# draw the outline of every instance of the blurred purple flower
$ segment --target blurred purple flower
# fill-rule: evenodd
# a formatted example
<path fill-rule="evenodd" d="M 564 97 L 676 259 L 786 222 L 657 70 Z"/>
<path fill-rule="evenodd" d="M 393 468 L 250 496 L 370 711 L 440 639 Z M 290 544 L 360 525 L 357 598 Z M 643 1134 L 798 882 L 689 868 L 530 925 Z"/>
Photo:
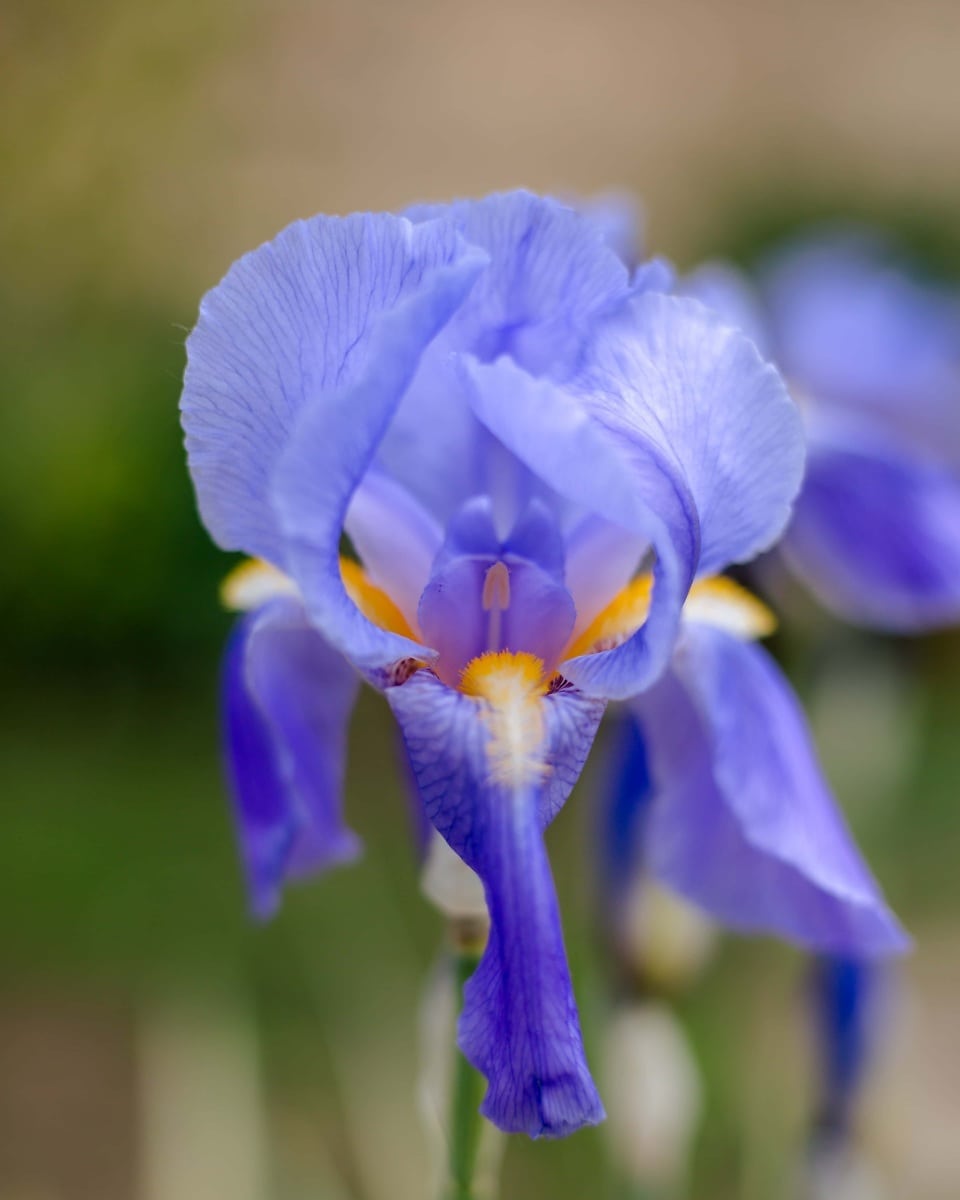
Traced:
<path fill-rule="evenodd" d="M 190 340 L 182 410 L 189 460 L 203 519 L 219 544 L 261 559 L 230 579 L 227 600 L 248 610 L 229 653 L 225 684 L 227 748 L 238 824 L 254 908 L 268 915 L 287 879 L 351 857 L 358 847 L 340 817 L 344 746 L 355 670 L 384 693 L 398 720 L 421 799 L 432 825 L 482 880 L 492 922 L 488 946 L 464 993 L 459 1045 L 489 1081 L 482 1111 L 504 1130 L 559 1136 L 603 1117 L 587 1068 L 543 835 L 580 773 L 608 698 L 628 699 L 653 686 L 674 706 L 664 742 L 695 719 L 721 766 L 716 789 L 697 803 L 680 790 L 670 819 L 677 874 L 720 879 L 726 855 L 757 879 L 752 893 L 703 895 L 748 920 L 755 901 L 776 907 L 778 926 L 834 938 L 834 919 L 875 946 L 899 936 L 820 791 L 788 777 L 798 741 L 795 712 L 757 650 L 693 629 L 680 615 L 695 579 L 751 557 L 778 539 L 799 484 L 803 458 L 801 424 L 779 378 L 749 340 L 690 299 L 656 294 L 661 267 L 629 274 L 596 227 L 559 203 L 517 193 L 412 212 L 303 220 L 239 262 L 204 300 Z M 757 749 L 774 790 L 736 788 Z M 344 530 L 361 562 L 340 558 Z"/>
<path fill-rule="evenodd" d="M 705 265 L 684 282 L 682 290 L 701 299 L 746 332 L 778 365 L 806 417 L 808 456 L 804 486 L 780 551 L 787 563 L 825 605 L 849 620 L 887 630 L 915 631 L 960 621 L 960 296 L 910 276 L 880 238 L 863 232 L 827 234 L 799 242 L 776 255 L 758 275 L 756 290 L 730 267 Z"/>
<path fill-rule="evenodd" d="M 810 983 L 815 1042 L 819 1061 L 819 1080 L 817 1136 L 828 1141 L 844 1141 L 849 1135 L 857 1097 L 868 1069 L 888 998 L 885 994 L 891 983 L 887 973 L 862 960 L 841 956 L 824 958 L 814 961 Z"/>

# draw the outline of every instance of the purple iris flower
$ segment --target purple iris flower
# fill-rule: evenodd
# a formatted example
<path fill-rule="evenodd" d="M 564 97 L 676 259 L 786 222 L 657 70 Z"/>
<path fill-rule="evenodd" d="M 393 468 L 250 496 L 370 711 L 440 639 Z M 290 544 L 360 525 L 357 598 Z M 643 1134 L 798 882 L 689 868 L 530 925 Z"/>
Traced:
<path fill-rule="evenodd" d="M 227 582 L 227 601 L 247 611 L 233 640 L 225 677 L 227 750 L 239 833 L 254 909 L 268 916 L 286 882 L 357 853 L 341 812 L 345 733 L 358 675 L 383 692 L 398 721 L 423 807 L 432 825 L 482 880 L 491 920 L 489 943 L 464 993 L 459 1046 L 489 1082 L 482 1112 L 504 1130 L 558 1136 L 602 1118 L 602 1106 L 587 1067 L 543 835 L 581 772 L 607 700 L 644 696 L 667 747 L 694 725 L 715 748 L 722 781 L 700 799 L 678 788 L 668 820 L 671 871 L 709 904 L 832 944 L 851 940 L 872 951 L 900 938 L 822 791 L 797 786 L 782 761 L 797 751 L 797 717 L 761 651 L 690 622 L 688 594 L 708 605 L 719 585 L 702 581 L 730 563 L 748 560 L 779 537 L 801 478 L 803 453 L 801 421 L 779 377 L 750 341 L 694 300 L 659 294 L 660 267 L 629 272 L 591 221 L 558 203 L 521 192 L 409 212 L 300 221 L 237 263 L 204 299 L 190 339 L 181 414 L 201 515 L 217 543 L 257 559 Z M 772 789 L 741 785 L 759 753 Z M 345 532 L 357 559 L 340 556 Z"/>
<path fill-rule="evenodd" d="M 714 264 L 697 270 L 682 286 L 744 329 L 779 366 L 806 419 L 808 455 L 804 486 L 779 551 L 788 565 L 828 608 L 856 623 L 896 631 L 917 631 L 960 621 L 960 297 L 910 274 L 880 237 L 863 232 L 817 235 L 784 249 L 758 273 L 756 289 L 731 268 Z"/>

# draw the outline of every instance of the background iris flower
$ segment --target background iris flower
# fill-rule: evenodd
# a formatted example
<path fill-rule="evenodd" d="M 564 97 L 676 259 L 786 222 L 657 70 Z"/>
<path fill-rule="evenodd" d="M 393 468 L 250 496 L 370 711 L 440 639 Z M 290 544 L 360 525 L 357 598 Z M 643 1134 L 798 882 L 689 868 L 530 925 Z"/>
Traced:
<path fill-rule="evenodd" d="M 225 673 L 228 754 L 253 906 L 266 915 L 287 880 L 353 856 L 357 847 L 339 812 L 344 743 L 356 672 L 384 693 L 399 723 L 422 804 L 433 826 L 482 880 L 492 924 L 486 950 L 464 993 L 459 1046 L 489 1082 L 482 1112 L 504 1130 L 559 1136 L 602 1117 L 602 1106 L 587 1068 L 543 835 L 580 774 L 607 700 L 646 696 L 640 719 L 658 723 L 653 762 L 676 763 L 677 739 L 688 736 L 697 783 L 712 778 L 712 789 L 696 793 L 664 773 L 663 844 L 670 876 L 726 918 L 868 953 L 897 947 L 902 939 L 811 768 L 796 708 L 770 664 L 736 624 L 756 607 L 710 577 L 770 546 L 783 530 L 803 467 L 800 418 L 779 377 L 750 341 L 694 300 L 661 294 L 662 269 L 627 270 L 591 221 L 555 202 L 517 193 L 408 213 L 301 221 L 237 263 L 205 300 L 190 340 L 181 412 L 202 518 L 219 544 L 259 559 L 228 582 L 227 601 L 249 611 L 236 634 Z M 743 785 L 758 758 L 767 789 Z M 360 560 L 340 557 L 344 531 Z"/>
<path fill-rule="evenodd" d="M 711 263 L 684 281 L 683 290 L 699 297 L 744 329 L 781 370 L 804 415 L 807 434 L 807 468 L 803 488 L 779 552 L 796 575 L 829 608 L 855 623 L 896 631 L 917 631 L 960 620 L 960 300 L 956 295 L 909 272 L 881 236 L 863 232 L 814 235 L 789 246 L 770 259 L 757 274 L 755 287 L 731 267 Z"/>

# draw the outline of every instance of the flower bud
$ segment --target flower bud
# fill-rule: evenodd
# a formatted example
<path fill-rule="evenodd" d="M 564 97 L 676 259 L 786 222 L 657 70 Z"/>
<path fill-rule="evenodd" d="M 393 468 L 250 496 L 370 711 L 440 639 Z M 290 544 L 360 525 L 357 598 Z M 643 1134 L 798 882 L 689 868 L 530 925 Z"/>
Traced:
<path fill-rule="evenodd" d="M 682 1027 L 667 1006 L 658 1002 L 645 1002 L 623 1007 L 614 1013 L 606 1035 L 604 1097 L 608 1118 L 607 1128 L 619 1166 L 632 1181 L 647 1186 L 675 1186 L 686 1176 L 690 1148 L 702 1108 L 702 1092 L 699 1072 Z"/>

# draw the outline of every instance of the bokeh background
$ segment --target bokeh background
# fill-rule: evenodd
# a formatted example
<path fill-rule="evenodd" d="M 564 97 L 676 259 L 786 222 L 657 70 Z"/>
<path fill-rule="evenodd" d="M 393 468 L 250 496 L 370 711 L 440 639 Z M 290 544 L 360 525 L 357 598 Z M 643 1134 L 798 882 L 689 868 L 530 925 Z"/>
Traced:
<path fill-rule="evenodd" d="M 643 200 L 649 247 L 687 267 L 709 254 L 749 259 L 804 220 L 841 214 L 890 224 L 934 271 L 956 275 L 960 260 L 960 7 L 952 0 L 809 0 L 803 4 L 740 0 L 325 0 L 5 1 L 0 8 L 0 529 L 2 533 L 0 744 L 0 1199 L 5 1200 L 412 1200 L 426 1195 L 427 1155 L 413 1093 L 419 1055 L 415 1010 L 441 938 L 439 919 L 420 898 L 386 708 L 368 693 L 354 722 L 347 806 L 368 847 L 363 863 L 296 892 L 267 929 L 248 924 L 217 758 L 216 674 L 228 617 L 217 609 L 216 584 L 229 565 L 198 526 L 175 415 L 186 337 L 200 297 L 238 255 L 301 214 L 383 207 L 516 185 L 587 195 L 617 187 Z M 819 618 L 786 647 L 837 789 L 891 899 L 915 934 L 869 1134 L 904 1198 L 950 1200 L 960 1194 L 960 951 L 956 912 L 960 842 L 960 639 L 952 633 L 909 643 L 854 634 Z M 810 1091 L 801 957 L 769 943 L 729 942 L 699 991 L 681 1006 L 705 1072 L 707 1115 L 696 1149 L 690 1196 L 715 1200 L 787 1198 Z M 589 919 L 590 772 L 551 836 L 569 943 L 587 1026 L 603 1013 L 603 976 Z M 504 1166 L 505 1198 L 603 1196 L 607 1172 L 602 1129 L 556 1144 L 511 1143 Z"/>

